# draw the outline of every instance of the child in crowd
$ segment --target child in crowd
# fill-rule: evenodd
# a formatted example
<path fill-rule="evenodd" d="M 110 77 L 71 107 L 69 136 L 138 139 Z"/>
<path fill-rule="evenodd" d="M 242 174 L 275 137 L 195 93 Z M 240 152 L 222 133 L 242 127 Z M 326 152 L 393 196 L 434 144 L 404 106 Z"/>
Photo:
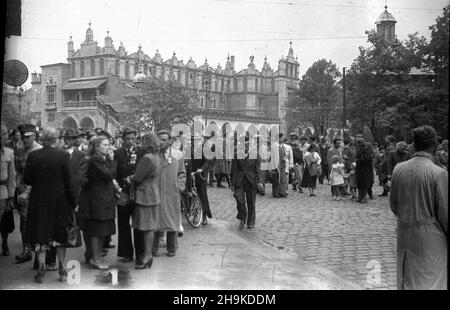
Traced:
<path fill-rule="evenodd" d="M 357 189 L 356 180 L 355 170 L 356 166 L 356 162 L 353 162 L 351 165 L 351 169 L 349 173 L 348 172 L 349 183 L 348 185 L 350 189 L 352 196 L 351 200 L 355 200 L 356 198 L 356 187 Z"/>
<path fill-rule="evenodd" d="M 335 200 L 340 200 L 341 196 L 341 192 L 340 187 L 344 186 L 345 182 L 344 179 L 345 175 L 344 170 L 344 164 L 340 163 L 340 161 L 339 156 L 335 155 L 332 158 L 332 165 L 329 177 L 329 184 L 331 185 L 332 199 Z"/>

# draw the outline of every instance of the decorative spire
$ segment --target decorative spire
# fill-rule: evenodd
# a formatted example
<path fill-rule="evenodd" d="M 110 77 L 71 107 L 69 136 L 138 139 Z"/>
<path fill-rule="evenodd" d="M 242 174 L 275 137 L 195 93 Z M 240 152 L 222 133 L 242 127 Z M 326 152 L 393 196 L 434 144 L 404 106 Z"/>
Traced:
<path fill-rule="evenodd" d="M 177 56 L 176 55 L 176 52 L 174 50 L 173 52 L 173 57 Z"/>
<path fill-rule="evenodd" d="M 265 53 L 264 61 L 267 62 L 267 55 Z"/>
<path fill-rule="evenodd" d="M 252 54 L 250 57 L 250 62 L 253 63 L 254 61 L 254 57 Z"/>
<path fill-rule="evenodd" d="M 142 48 L 141 43 L 139 43 L 138 48 L 140 51 Z"/>

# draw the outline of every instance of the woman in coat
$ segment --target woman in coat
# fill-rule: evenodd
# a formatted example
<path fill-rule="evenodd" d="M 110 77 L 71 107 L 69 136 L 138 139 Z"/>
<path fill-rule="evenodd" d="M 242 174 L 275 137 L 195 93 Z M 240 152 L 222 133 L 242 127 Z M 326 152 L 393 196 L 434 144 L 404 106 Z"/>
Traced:
<path fill-rule="evenodd" d="M 80 211 L 84 219 L 82 223 L 83 232 L 88 237 L 86 241 L 90 243 L 90 252 L 89 263 L 92 268 L 101 269 L 107 269 L 110 267 L 101 261 L 101 252 L 105 237 L 115 234 L 115 209 L 117 201 L 116 194 L 120 190 L 115 179 L 116 170 L 112 161 L 109 157 L 110 143 L 108 138 L 104 136 L 95 136 L 91 141 L 88 153 L 88 160 L 81 164 L 82 168 L 86 169 L 86 180 L 81 180 L 82 190 L 80 196 Z"/>
<path fill-rule="evenodd" d="M 132 225 L 134 229 L 138 230 L 143 232 L 144 240 L 144 256 L 140 261 L 136 263 L 135 269 L 141 269 L 150 268 L 153 262 L 152 249 L 154 237 L 154 231 L 158 228 L 160 200 L 159 186 L 161 169 L 160 156 L 159 158 L 160 140 L 152 133 L 147 133 L 142 138 L 142 148 L 146 154 L 141 158 L 137 164 L 135 174 L 128 179 L 134 184 L 135 194 L 135 207 L 133 215 Z"/>
<path fill-rule="evenodd" d="M 318 175 L 317 174 L 317 169 L 321 164 L 321 159 L 318 150 L 317 146 L 315 144 L 311 144 L 308 148 L 306 153 L 304 155 L 304 162 L 305 166 L 304 173 L 301 183 L 301 187 L 305 188 L 307 187 L 310 193 L 310 196 L 315 196 L 314 191 L 316 187 Z"/>
<path fill-rule="evenodd" d="M 373 163 L 372 165 L 373 158 L 370 146 L 368 146 L 363 137 L 358 137 L 357 140 L 356 168 L 355 169 L 356 181 L 359 195 L 358 202 L 363 203 L 367 203 L 366 196 L 373 184 Z"/>
<path fill-rule="evenodd" d="M 57 145 L 59 140 L 59 132 L 53 128 L 46 128 L 43 133 L 43 148 L 30 153 L 27 160 L 24 175 L 24 182 L 32 187 L 30 195 L 26 228 L 26 241 L 34 247 L 38 260 L 39 270 L 35 278 L 36 282 L 41 283 L 45 273 L 45 261 L 46 251 L 51 247 L 56 247 L 59 264 L 59 271 L 60 281 L 65 281 L 67 276 L 64 266 L 66 249 L 64 246 L 67 240 L 67 234 L 66 229 L 70 226 L 72 214 L 76 206 L 75 195 L 71 178 L 70 161 L 70 157 L 68 153 L 57 149 Z"/>

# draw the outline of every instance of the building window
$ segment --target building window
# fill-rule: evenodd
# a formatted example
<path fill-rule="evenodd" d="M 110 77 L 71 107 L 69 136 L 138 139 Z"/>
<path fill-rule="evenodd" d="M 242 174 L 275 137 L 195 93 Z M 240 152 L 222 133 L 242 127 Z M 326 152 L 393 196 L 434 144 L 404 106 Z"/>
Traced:
<path fill-rule="evenodd" d="M 81 61 L 80 64 L 80 77 L 84 77 L 85 73 L 85 66 L 84 61 Z"/>
<path fill-rule="evenodd" d="M 55 103 L 55 87 L 47 87 L 47 102 L 50 103 Z"/>
<path fill-rule="evenodd" d="M 201 106 L 203 109 L 204 105 L 204 98 L 201 98 L 200 104 L 200 108 Z"/>
<path fill-rule="evenodd" d="M 234 92 L 238 92 L 238 82 L 236 77 L 234 80 L 233 90 Z"/>
<path fill-rule="evenodd" d="M 100 71 L 99 73 L 102 77 L 104 74 L 104 59 L 100 59 Z"/>
<path fill-rule="evenodd" d="M 95 76 L 95 61 L 93 58 L 90 63 L 91 70 L 90 70 L 91 72 L 91 76 Z"/>
<path fill-rule="evenodd" d="M 258 83 L 259 85 L 259 81 L 256 77 L 255 82 L 255 92 L 258 92 L 259 90 Z"/>
<path fill-rule="evenodd" d="M 247 90 L 247 78 L 244 78 L 243 83 L 243 91 L 246 92 Z"/>
<path fill-rule="evenodd" d="M 134 68 L 134 74 L 140 73 L 139 72 L 139 67 L 138 63 L 135 63 Z"/>
<path fill-rule="evenodd" d="M 75 78 L 75 62 L 72 62 L 71 70 L 71 74 L 72 78 Z"/>
<path fill-rule="evenodd" d="M 48 116 L 48 121 L 50 122 L 54 122 L 55 120 L 55 114 L 53 113 L 49 113 Z"/>
<path fill-rule="evenodd" d="M 148 66 L 146 63 L 144 66 L 144 73 L 147 77 L 148 75 Z"/>
<path fill-rule="evenodd" d="M 213 108 L 216 108 L 216 100 L 214 97 L 213 102 Z"/>
<path fill-rule="evenodd" d="M 275 82 L 273 78 L 271 81 L 271 92 L 274 93 L 275 91 Z"/>

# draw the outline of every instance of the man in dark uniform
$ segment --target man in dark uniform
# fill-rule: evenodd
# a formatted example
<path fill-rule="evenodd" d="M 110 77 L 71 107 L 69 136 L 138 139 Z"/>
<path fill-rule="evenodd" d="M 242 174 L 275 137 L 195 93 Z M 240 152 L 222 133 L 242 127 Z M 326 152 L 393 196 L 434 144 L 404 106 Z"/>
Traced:
<path fill-rule="evenodd" d="M 136 164 L 143 155 L 142 149 L 135 145 L 137 133 L 133 128 L 125 128 L 122 133 L 123 142 L 121 147 L 114 152 L 114 158 L 117 163 L 117 172 L 118 182 L 123 191 L 129 198 L 131 194 L 130 184 L 125 179 L 129 176 L 135 174 Z M 118 204 L 118 210 L 117 214 L 118 222 L 118 256 L 123 258 L 123 262 L 129 262 L 133 260 L 133 241 L 132 243 L 130 220 L 132 217 L 134 209 L 134 203 L 127 199 Z M 141 254 L 143 254 L 143 236 L 141 232 L 137 230 L 134 230 L 134 251 L 136 256 L 136 260 L 139 260 Z"/>
<path fill-rule="evenodd" d="M 261 159 L 256 150 L 251 150 L 248 133 L 245 138 L 245 150 L 244 154 L 235 153 L 234 159 L 232 160 L 231 177 L 232 190 L 234 191 L 234 196 L 237 202 L 237 209 L 238 213 L 237 217 L 240 221 L 239 229 L 243 229 L 246 222 L 249 229 L 254 228 L 255 224 L 255 204 L 257 188 L 263 185 L 259 183 L 261 171 L 260 167 L 261 163 Z M 250 155 L 255 156 L 255 158 L 251 158 Z"/>

